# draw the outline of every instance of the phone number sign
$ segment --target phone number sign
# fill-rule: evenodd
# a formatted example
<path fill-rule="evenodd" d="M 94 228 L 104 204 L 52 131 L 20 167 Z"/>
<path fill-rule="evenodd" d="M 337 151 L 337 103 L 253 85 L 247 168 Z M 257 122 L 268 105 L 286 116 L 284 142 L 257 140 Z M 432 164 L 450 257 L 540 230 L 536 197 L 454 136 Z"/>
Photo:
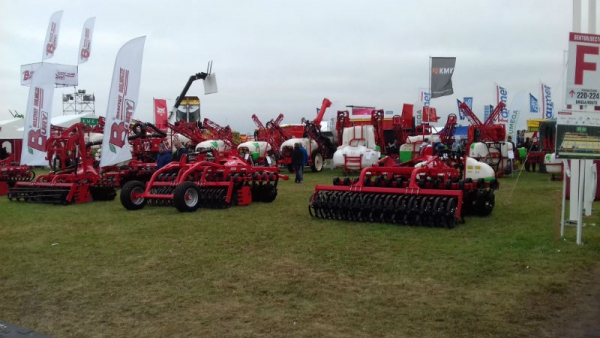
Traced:
<path fill-rule="evenodd" d="M 566 105 L 585 105 L 600 106 L 600 35 L 579 33 L 575 33 L 571 32 L 569 38 L 569 52 L 567 72 L 566 101 Z"/>

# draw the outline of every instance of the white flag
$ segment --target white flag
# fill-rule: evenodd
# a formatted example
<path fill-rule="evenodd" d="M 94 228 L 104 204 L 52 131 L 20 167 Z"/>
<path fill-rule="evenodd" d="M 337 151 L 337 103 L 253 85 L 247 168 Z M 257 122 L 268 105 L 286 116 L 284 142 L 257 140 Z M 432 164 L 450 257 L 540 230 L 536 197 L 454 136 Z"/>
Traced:
<path fill-rule="evenodd" d="M 32 165 L 36 166 L 41 165 L 48 165 L 46 158 L 46 145 L 50 132 L 54 86 L 55 68 L 52 64 L 46 64 L 33 74 L 30 89 L 25 117 L 25 121 L 21 159 L 21 164 Z"/>
<path fill-rule="evenodd" d="M 78 64 L 87 62 L 91 52 L 93 32 L 95 21 L 95 16 L 86 20 L 83 27 L 80 42 L 78 53 Z"/>
<path fill-rule="evenodd" d="M 128 140 L 129 126 L 137 107 L 145 36 L 131 40 L 122 46 L 117 55 L 114 68 L 108 102 L 104 135 L 102 146 L 102 154 L 100 163 L 100 167 L 112 165 L 132 158 Z"/>
<path fill-rule="evenodd" d="M 44 44 L 44 48 L 43 52 L 42 61 L 52 58 L 56 49 L 58 41 L 58 36 L 60 27 L 60 23 L 62 16 L 63 12 L 62 10 L 54 13 L 52 15 L 49 22 L 46 36 Z"/>

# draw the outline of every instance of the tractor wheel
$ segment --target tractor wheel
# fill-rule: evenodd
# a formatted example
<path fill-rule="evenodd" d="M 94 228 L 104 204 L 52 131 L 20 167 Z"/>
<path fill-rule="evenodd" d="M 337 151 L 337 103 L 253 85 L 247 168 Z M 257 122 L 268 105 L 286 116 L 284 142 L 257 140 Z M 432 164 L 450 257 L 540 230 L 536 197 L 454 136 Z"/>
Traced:
<path fill-rule="evenodd" d="M 128 210 L 138 210 L 143 208 L 146 204 L 146 200 L 141 196 L 145 191 L 145 187 L 144 183 L 137 181 L 130 181 L 125 184 L 121 189 L 120 198 L 122 205 Z"/>
<path fill-rule="evenodd" d="M 312 155 L 312 161 L 311 170 L 314 172 L 321 172 L 323 167 L 323 158 L 320 152 L 316 151 L 314 151 Z"/>
<path fill-rule="evenodd" d="M 197 185 L 189 181 L 185 181 L 180 184 L 175 188 L 173 197 L 173 201 L 174 205 L 178 211 L 183 212 L 192 212 L 198 209 L 200 205 L 200 190 Z"/>
<path fill-rule="evenodd" d="M 277 195 L 277 189 L 274 185 L 270 184 L 263 186 L 262 196 L 261 201 L 267 203 L 273 202 L 276 199 Z"/>
<path fill-rule="evenodd" d="M 478 212 L 479 216 L 483 217 L 487 216 L 491 214 L 494 208 L 495 204 L 495 196 L 493 192 L 494 191 L 488 191 L 482 196 L 482 200 Z"/>

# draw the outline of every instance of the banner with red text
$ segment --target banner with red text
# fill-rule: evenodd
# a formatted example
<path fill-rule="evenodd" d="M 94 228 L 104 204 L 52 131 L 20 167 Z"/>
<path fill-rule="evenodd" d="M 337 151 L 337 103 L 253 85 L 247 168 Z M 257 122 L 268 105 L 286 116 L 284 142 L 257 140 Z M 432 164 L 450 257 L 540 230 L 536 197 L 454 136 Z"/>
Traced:
<path fill-rule="evenodd" d="M 51 63 L 40 63 L 22 65 L 20 71 L 21 85 L 25 86 L 29 86 L 34 73 L 38 70 L 44 65 L 52 65 L 55 70 L 55 76 L 54 83 L 56 87 L 78 86 L 78 67 L 74 65 L 67 65 Z"/>
<path fill-rule="evenodd" d="M 92 43 L 93 32 L 95 21 L 95 16 L 86 20 L 83 27 L 78 52 L 78 64 L 87 62 L 90 56 Z"/>
<path fill-rule="evenodd" d="M 23 137 L 23 145 L 21 155 L 21 164 L 27 165 L 38 166 L 48 165 L 48 161 L 46 158 L 46 145 L 50 132 L 54 86 L 54 80 L 55 68 L 50 64 L 46 64 L 37 71 L 32 79 L 28 98 Z"/>
<path fill-rule="evenodd" d="M 167 124 L 168 120 L 167 115 L 167 101 L 164 99 L 154 99 L 155 126 L 156 126 L 161 130 L 166 132 L 168 128 Z"/>
<path fill-rule="evenodd" d="M 60 24 L 63 12 L 62 10 L 56 12 L 51 15 L 50 21 L 48 25 L 46 37 L 44 43 L 44 48 L 43 52 L 42 61 L 52 58 L 57 47 Z"/>
<path fill-rule="evenodd" d="M 100 164 L 101 167 L 107 166 L 131 159 L 131 152 L 128 140 L 129 126 L 137 107 L 138 101 L 145 36 L 131 40 L 123 45 L 119 51 L 116 58 L 112 79 L 107 108 L 101 159 Z"/>

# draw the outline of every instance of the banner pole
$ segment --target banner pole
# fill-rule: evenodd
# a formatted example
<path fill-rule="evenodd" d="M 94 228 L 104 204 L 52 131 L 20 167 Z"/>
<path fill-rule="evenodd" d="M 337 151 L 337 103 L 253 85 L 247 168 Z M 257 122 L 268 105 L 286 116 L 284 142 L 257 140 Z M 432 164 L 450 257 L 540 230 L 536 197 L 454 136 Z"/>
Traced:
<path fill-rule="evenodd" d="M 432 57 L 430 55 L 429 58 L 429 75 L 428 73 L 429 81 L 429 89 L 430 100 L 432 99 L 431 84 L 432 61 Z"/>

